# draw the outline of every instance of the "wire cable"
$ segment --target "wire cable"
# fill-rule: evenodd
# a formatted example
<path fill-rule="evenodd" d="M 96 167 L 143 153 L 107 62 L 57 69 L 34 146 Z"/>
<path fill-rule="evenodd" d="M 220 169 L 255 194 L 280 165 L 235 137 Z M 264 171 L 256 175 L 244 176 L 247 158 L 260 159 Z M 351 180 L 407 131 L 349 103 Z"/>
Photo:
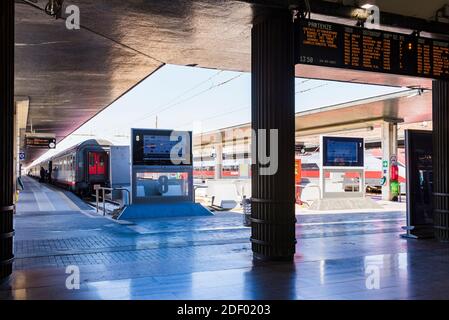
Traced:
<path fill-rule="evenodd" d="M 188 89 L 169 101 L 169 102 L 165 103 L 148 113 L 145 114 L 128 122 L 121 126 L 127 126 L 131 124 L 136 123 L 144 119 L 148 118 L 154 114 L 154 112 L 159 112 L 160 109 L 165 107 L 173 103 L 182 97 L 199 87 L 208 82 L 224 71 L 221 70 L 204 80 L 192 87 Z M 113 128 L 108 130 L 105 132 L 110 132 L 116 128 Z"/>
<path fill-rule="evenodd" d="M 319 88 L 330 85 L 330 83 L 323 83 L 325 84 L 318 85 L 318 86 L 303 90 L 295 92 L 295 94 L 298 94 L 307 92 L 312 91 Z"/>
<path fill-rule="evenodd" d="M 224 71 L 222 69 L 205 80 L 190 88 L 186 90 L 172 99 L 168 102 L 163 104 L 155 109 L 132 121 L 130 122 L 132 123 L 141 119 L 146 119 L 149 115 L 153 115 L 155 112 L 157 113 L 161 112 L 158 110 L 163 110 L 165 107 L 174 103 L 179 99 L 184 96 L 191 92 L 200 87 L 204 84 L 210 81 L 216 77 Z"/>
<path fill-rule="evenodd" d="M 231 78 L 227 80 L 214 85 L 193 95 L 188 97 L 185 99 L 168 105 L 162 109 L 153 112 L 144 117 L 139 117 L 139 119 L 128 124 L 131 124 L 135 122 L 140 122 L 140 121 L 148 119 L 150 117 L 166 111 L 176 106 L 191 100 L 209 91 L 224 85 L 242 76 L 243 75 L 242 73 L 238 75 Z"/>
<path fill-rule="evenodd" d="M 248 109 L 251 106 L 247 105 L 244 105 L 246 106 L 236 108 L 226 112 L 219 114 L 211 116 L 197 120 L 194 121 L 196 122 L 201 122 L 210 120 L 223 117 L 236 112 Z M 187 125 L 191 124 L 190 120 L 189 122 L 187 122 L 177 126 L 180 129 Z"/>

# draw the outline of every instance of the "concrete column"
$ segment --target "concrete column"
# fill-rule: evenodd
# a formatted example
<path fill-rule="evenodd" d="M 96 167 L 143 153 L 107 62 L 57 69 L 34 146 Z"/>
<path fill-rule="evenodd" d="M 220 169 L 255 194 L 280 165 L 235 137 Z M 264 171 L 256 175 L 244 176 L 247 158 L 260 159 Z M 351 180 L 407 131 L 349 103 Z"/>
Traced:
<path fill-rule="evenodd" d="M 223 144 L 221 143 L 214 145 L 215 151 L 215 165 L 214 178 L 217 179 L 222 179 L 223 175 Z"/>
<path fill-rule="evenodd" d="M 382 122 L 382 151 L 383 155 L 382 162 L 382 173 L 386 180 L 385 184 L 382 187 L 382 199 L 388 201 L 392 200 L 392 195 L 390 189 L 390 174 L 391 158 L 393 155 L 397 156 L 398 143 L 397 140 L 397 124 L 392 122 Z"/>
<path fill-rule="evenodd" d="M 13 157 L 14 151 L 14 4 L 15 0 L 2 0 L 0 3 L 0 280 L 4 279 L 12 273 L 13 252 L 13 236 L 14 232 L 13 227 L 14 197 L 13 179 L 14 167 Z"/>
<path fill-rule="evenodd" d="M 445 242 L 449 242 L 449 81 L 433 81 L 433 108 L 432 112 L 433 126 L 433 173 L 434 219 L 435 235 L 438 240 Z"/>
<path fill-rule="evenodd" d="M 265 165 L 261 164 L 259 157 L 252 164 L 252 249 L 255 258 L 266 260 L 292 260 L 295 252 L 295 183 L 294 179 L 295 161 L 295 126 L 294 57 L 294 33 L 291 13 L 287 10 L 274 10 L 260 16 L 254 21 L 252 31 L 252 114 L 253 144 L 253 160 L 257 156 L 260 148 L 264 151 L 277 150 L 277 169 L 276 173 L 267 175 L 263 173 Z M 271 143 L 269 137 L 264 141 L 259 140 L 258 134 L 263 128 L 268 132 L 273 129 L 278 131 L 277 149 Z"/>

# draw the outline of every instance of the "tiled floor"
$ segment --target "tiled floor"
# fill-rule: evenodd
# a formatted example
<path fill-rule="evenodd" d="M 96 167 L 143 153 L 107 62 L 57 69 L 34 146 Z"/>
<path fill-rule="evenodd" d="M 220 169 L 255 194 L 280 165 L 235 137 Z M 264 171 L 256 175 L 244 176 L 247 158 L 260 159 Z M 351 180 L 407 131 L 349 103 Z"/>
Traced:
<path fill-rule="evenodd" d="M 249 240 L 250 230 L 242 226 L 241 214 L 222 213 L 209 217 L 143 220 L 121 223 L 100 216 L 73 195 L 49 186 L 43 186 L 33 180 L 25 179 L 26 189 L 21 195 L 15 220 L 15 270 L 13 276 L 0 286 L 0 299 L 416 299 L 449 298 L 449 245 L 428 241 L 408 241 L 400 238 L 401 226 L 405 224 L 403 212 L 313 215 L 298 216 L 297 234 L 298 244 L 294 263 L 263 263 L 253 261 Z M 79 290 L 66 289 L 67 266 L 79 267 L 81 284 Z M 367 289 L 378 284 L 379 288 Z"/>

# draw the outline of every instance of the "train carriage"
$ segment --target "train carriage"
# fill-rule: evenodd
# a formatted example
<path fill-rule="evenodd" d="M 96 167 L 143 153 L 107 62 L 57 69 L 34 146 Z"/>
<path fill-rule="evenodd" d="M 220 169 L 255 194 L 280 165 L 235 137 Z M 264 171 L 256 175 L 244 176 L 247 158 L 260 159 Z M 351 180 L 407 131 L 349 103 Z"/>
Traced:
<path fill-rule="evenodd" d="M 48 173 L 48 179 L 50 183 L 61 186 L 81 195 L 86 195 L 92 192 L 94 185 L 98 184 L 102 186 L 109 186 L 109 157 L 111 142 L 104 140 L 90 139 L 72 147 L 52 157 L 46 161 L 33 166 L 30 170 L 30 175 L 40 177 L 40 168 L 43 167 Z"/>

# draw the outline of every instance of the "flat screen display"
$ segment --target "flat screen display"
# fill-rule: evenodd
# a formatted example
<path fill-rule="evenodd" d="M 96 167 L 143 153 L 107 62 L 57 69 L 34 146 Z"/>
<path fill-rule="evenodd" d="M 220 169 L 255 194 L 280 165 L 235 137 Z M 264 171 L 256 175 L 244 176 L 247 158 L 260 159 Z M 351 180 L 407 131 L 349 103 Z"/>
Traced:
<path fill-rule="evenodd" d="M 362 138 L 331 137 L 323 137 L 323 166 L 328 167 L 364 167 L 364 142 Z"/>
<path fill-rule="evenodd" d="M 143 129 L 133 129 L 132 133 L 133 155 L 133 165 L 191 165 L 191 132 L 181 132 L 169 130 Z"/>
<path fill-rule="evenodd" d="M 449 42 L 445 40 L 439 40 L 377 30 L 369 30 L 363 28 L 311 20 L 302 20 L 297 28 L 296 37 L 297 54 L 295 58 L 297 64 L 303 64 L 332 67 L 394 74 L 439 79 L 449 79 Z"/>
<path fill-rule="evenodd" d="M 149 135 L 143 134 L 143 160 L 162 160 L 170 158 L 171 151 L 173 148 L 179 141 L 171 141 L 170 136 L 162 135 Z"/>

